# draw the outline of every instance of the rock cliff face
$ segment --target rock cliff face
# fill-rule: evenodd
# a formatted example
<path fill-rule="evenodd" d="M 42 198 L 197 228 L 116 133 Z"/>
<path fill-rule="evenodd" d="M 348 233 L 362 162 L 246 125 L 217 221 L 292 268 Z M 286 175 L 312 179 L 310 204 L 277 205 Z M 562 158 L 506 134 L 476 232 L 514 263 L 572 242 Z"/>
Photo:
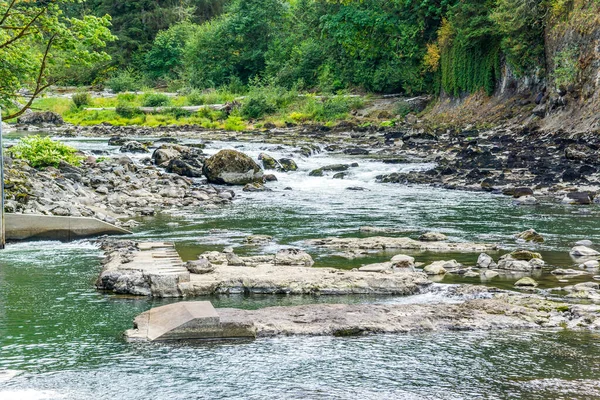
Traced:
<path fill-rule="evenodd" d="M 542 105 L 546 113 L 542 126 L 548 129 L 564 129 L 568 131 L 581 132 L 600 131 L 600 118 L 597 113 L 600 108 L 600 41 L 600 3 L 592 0 L 573 0 L 570 10 L 565 11 L 561 17 L 550 21 L 547 27 L 545 37 L 547 72 L 547 101 Z"/>
<path fill-rule="evenodd" d="M 546 132 L 571 134 L 596 132 L 600 131 L 600 118 L 598 114 L 600 107 L 600 2 L 593 0 L 572 0 L 554 15 L 547 15 L 544 37 L 545 65 L 541 65 L 539 69 L 525 76 L 516 74 L 508 64 L 504 63 L 494 96 L 490 97 L 478 93 L 466 97 L 456 98 L 443 96 L 427 118 L 436 123 L 448 124 L 452 127 L 463 127 L 467 125 L 497 125 L 504 124 L 525 126 L 534 131 L 538 129 Z"/>

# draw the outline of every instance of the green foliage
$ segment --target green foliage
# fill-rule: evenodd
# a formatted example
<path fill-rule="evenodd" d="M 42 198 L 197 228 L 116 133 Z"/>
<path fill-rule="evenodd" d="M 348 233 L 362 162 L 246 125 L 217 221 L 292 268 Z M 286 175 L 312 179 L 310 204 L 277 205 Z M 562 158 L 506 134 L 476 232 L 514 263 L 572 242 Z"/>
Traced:
<path fill-rule="evenodd" d="M 568 47 L 556 53 L 556 54 L 553 60 L 554 66 L 554 70 L 553 77 L 556 88 L 563 90 L 576 82 L 577 75 L 579 71 L 579 65 L 578 60 L 579 50 L 575 47 Z"/>
<path fill-rule="evenodd" d="M 544 42 L 543 38 L 545 25 L 545 10 L 542 0 L 496 0 L 496 4 L 490 15 L 491 20 L 495 23 L 495 27 L 502 37 L 501 45 L 508 62 L 518 74 L 523 75 L 544 67 Z"/>
<path fill-rule="evenodd" d="M 230 131 L 242 131 L 247 128 L 241 117 L 237 116 L 231 116 L 227 118 L 227 119 L 224 123 L 224 129 Z"/>
<path fill-rule="evenodd" d="M 43 168 L 51 166 L 57 167 L 62 160 L 73 165 L 79 165 L 84 157 L 78 155 L 76 149 L 57 141 L 53 141 L 50 137 L 35 135 L 21 138 L 17 144 L 7 150 L 11 157 L 26 160 L 33 168 Z"/>
<path fill-rule="evenodd" d="M 167 95 L 159 93 L 150 93 L 144 95 L 142 99 L 142 105 L 145 107 L 157 107 L 168 106 L 171 102 L 170 98 Z"/>
<path fill-rule="evenodd" d="M 415 112 L 415 110 L 414 106 L 409 103 L 405 101 L 401 100 L 395 106 L 395 114 L 404 117 L 410 113 Z"/>
<path fill-rule="evenodd" d="M 173 107 L 166 110 L 165 113 L 172 116 L 177 119 L 188 117 L 192 114 L 191 112 L 179 107 Z"/>
<path fill-rule="evenodd" d="M 110 16 L 98 18 L 87 15 L 78 18 L 65 16 L 63 8 L 74 2 L 71 0 L 38 1 L 15 0 L 13 1 L 0 1 L 0 61 L 0 103 L 8 103 L 17 98 L 17 91 L 27 89 L 32 95 L 26 105 L 15 114 L 6 118 L 18 116 L 50 85 L 66 81 L 74 67 L 88 68 L 95 64 L 109 60 L 108 54 L 102 51 L 106 44 L 114 39 L 109 30 Z"/>
<path fill-rule="evenodd" d="M 113 32 L 119 39 L 110 47 L 110 51 L 117 66 L 121 68 L 132 67 L 141 70 L 146 66 L 146 53 L 151 49 L 153 41 L 159 32 L 179 23 L 190 22 L 200 24 L 221 13 L 224 5 L 230 0 L 159 0 L 155 1 L 141 0 L 116 1 L 111 0 L 88 0 L 89 6 L 97 15 L 108 14 L 112 16 Z"/>
<path fill-rule="evenodd" d="M 241 113 L 244 117 L 252 119 L 258 119 L 270 114 L 286 109 L 291 104 L 298 100 L 298 93 L 294 90 L 289 90 L 282 87 L 271 85 L 264 85 L 260 83 L 256 83 L 250 88 L 241 108 Z"/>
<path fill-rule="evenodd" d="M 81 108 L 85 106 L 87 106 L 91 104 L 91 96 L 86 92 L 77 92 L 79 93 L 75 93 L 72 97 L 72 102 L 75 108 Z"/>
<path fill-rule="evenodd" d="M 143 114 L 141 110 L 139 108 L 129 104 L 125 103 L 119 103 L 116 108 L 115 111 L 118 115 L 124 118 L 132 118 L 139 115 Z"/>
<path fill-rule="evenodd" d="M 201 88 L 220 87 L 229 83 L 234 79 L 247 83 L 253 78 L 258 76 L 265 68 L 265 55 L 274 37 L 278 36 L 281 32 L 284 10 L 282 2 L 278 0 L 234 0 L 227 8 L 226 13 L 215 19 L 202 25 L 188 42 L 185 51 L 185 61 L 187 78 L 191 86 Z"/>
<path fill-rule="evenodd" d="M 175 79 L 181 74 L 183 66 L 184 50 L 186 39 L 192 35 L 197 26 L 184 22 L 175 25 L 166 30 L 159 32 L 154 40 L 150 49 L 145 56 L 147 71 L 151 79 Z"/>
<path fill-rule="evenodd" d="M 467 2 L 461 2 L 452 8 L 450 16 L 446 26 L 442 25 L 439 34 L 441 57 L 441 84 L 446 93 L 456 96 L 466 93 L 473 93 L 483 89 L 489 96 L 494 92 L 497 80 L 500 76 L 500 43 L 501 39 L 489 17 L 490 0 L 474 0 Z"/>
<path fill-rule="evenodd" d="M 112 78 L 110 78 L 106 83 L 107 87 L 108 87 L 115 93 L 123 92 L 128 91 L 136 91 L 141 89 L 141 77 L 135 72 L 130 68 L 117 72 Z"/>

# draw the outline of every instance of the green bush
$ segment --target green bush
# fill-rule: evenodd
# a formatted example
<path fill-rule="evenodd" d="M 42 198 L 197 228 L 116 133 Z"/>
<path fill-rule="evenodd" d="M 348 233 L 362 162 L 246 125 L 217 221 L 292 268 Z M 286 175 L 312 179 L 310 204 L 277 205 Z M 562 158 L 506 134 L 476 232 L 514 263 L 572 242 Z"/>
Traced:
<path fill-rule="evenodd" d="M 224 125 L 224 129 L 230 131 L 243 131 L 246 127 L 241 117 L 234 116 L 230 116 L 225 122 Z"/>
<path fill-rule="evenodd" d="M 324 122 L 337 120 L 346 118 L 353 107 L 352 99 L 344 96 L 337 96 L 335 97 L 328 98 L 320 102 L 316 102 L 314 113 L 314 118 L 315 120 Z"/>
<path fill-rule="evenodd" d="M 395 114 L 404 117 L 410 113 L 416 111 L 413 105 L 403 100 L 400 100 L 395 106 Z"/>
<path fill-rule="evenodd" d="M 168 106 L 171 101 L 167 95 L 159 93 L 154 93 L 150 94 L 145 94 L 142 99 L 142 105 L 145 107 L 159 107 Z"/>
<path fill-rule="evenodd" d="M 174 117 L 178 119 L 191 116 L 191 112 L 182 108 L 178 107 L 173 107 L 166 110 L 165 113 Z"/>
<path fill-rule="evenodd" d="M 117 96 L 117 101 L 120 103 L 130 103 L 135 101 L 136 97 L 137 96 L 133 93 L 119 93 Z"/>
<path fill-rule="evenodd" d="M 57 141 L 53 141 L 50 137 L 44 136 L 35 135 L 22 138 L 16 145 L 7 150 L 11 157 L 27 160 L 31 166 L 35 168 L 42 168 L 50 166 L 57 167 L 61 160 L 73 165 L 79 165 L 84 158 L 77 154 L 77 149 L 74 148 Z"/>
<path fill-rule="evenodd" d="M 80 93 L 75 93 L 72 97 L 72 102 L 74 106 L 74 107 L 78 109 L 88 105 L 91 103 L 91 97 L 88 93 L 82 92 L 78 92 Z"/>
<path fill-rule="evenodd" d="M 555 68 L 553 74 L 555 85 L 557 89 L 565 89 L 576 82 L 577 75 L 579 70 L 578 57 L 579 50 L 575 47 L 571 47 L 561 50 L 555 55 L 553 60 Z"/>
<path fill-rule="evenodd" d="M 242 106 L 241 111 L 242 115 L 247 118 L 253 119 L 257 119 L 261 118 L 265 115 L 270 114 L 276 111 L 275 105 L 268 101 L 267 97 L 259 93 L 259 95 L 250 97 L 245 100 Z"/>
<path fill-rule="evenodd" d="M 141 87 L 141 78 L 134 71 L 130 69 L 126 69 L 118 73 L 106 82 L 106 84 L 113 92 L 117 93 L 127 91 L 138 91 Z"/>
<path fill-rule="evenodd" d="M 124 118 L 132 118 L 139 115 L 143 114 L 141 110 L 137 107 L 124 103 L 119 103 L 116 108 L 115 111 L 118 115 Z"/>

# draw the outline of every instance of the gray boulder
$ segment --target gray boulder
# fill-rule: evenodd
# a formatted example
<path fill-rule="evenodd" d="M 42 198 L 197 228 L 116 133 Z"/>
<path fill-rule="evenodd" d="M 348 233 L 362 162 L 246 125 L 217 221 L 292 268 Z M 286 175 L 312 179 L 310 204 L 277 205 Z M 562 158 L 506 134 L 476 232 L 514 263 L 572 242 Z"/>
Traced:
<path fill-rule="evenodd" d="M 218 184 L 241 185 L 245 185 L 251 183 L 261 183 L 263 178 L 263 170 L 248 156 L 235 150 L 222 150 L 206 160 L 203 167 L 203 172 L 209 182 Z"/>

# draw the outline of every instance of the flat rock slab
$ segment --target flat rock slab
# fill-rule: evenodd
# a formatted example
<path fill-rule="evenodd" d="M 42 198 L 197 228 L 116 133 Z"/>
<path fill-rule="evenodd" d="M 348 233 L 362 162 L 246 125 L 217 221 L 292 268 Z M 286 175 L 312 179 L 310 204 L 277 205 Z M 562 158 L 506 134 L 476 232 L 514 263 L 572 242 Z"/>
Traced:
<path fill-rule="evenodd" d="M 394 295 L 407 295 L 414 294 L 431 284 L 426 275 L 421 272 L 413 272 L 409 270 L 400 270 L 396 272 L 384 273 L 340 270 L 331 268 L 321 268 L 290 266 L 281 266 L 265 264 L 252 267 L 226 266 L 217 266 L 213 272 L 199 275 L 195 274 L 190 274 L 190 281 L 179 285 L 182 293 L 191 296 L 198 296 L 216 294 L 250 293 L 259 294 L 336 295 L 361 294 Z"/>
<path fill-rule="evenodd" d="M 271 307 L 255 310 L 246 310 L 226 308 L 214 310 L 205 301 L 197 305 L 187 302 L 174 304 L 145 312 L 135 319 L 136 329 L 125 332 L 129 339 L 145 340 L 198 339 L 266 337 L 282 335 L 322 335 L 345 336 L 380 333 L 406 333 L 447 330 L 529 329 L 567 327 L 571 329 L 600 329 L 600 306 L 582 305 L 570 305 L 546 300 L 538 296 L 502 293 L 487 299 L 469 300 L 459 304 L 317 304 L 287 307 Z M 154 317 L 154 313 L 161 313 L 161 318 Z M 161 325 L 154 328 L 153 323 Z"/>
<path fill-rule="evenodd" d="M 311 239 L 304 242 L 308 245 L 322 247 L 357 250 L 359 249 L 370 250 L 379 250 L 390 249 L 424 251 L 453 252 L 482 252 L 499 250 L 499 246 L 495 244 L 467 243 L 451 243 L 440 241 L 434 242 L 420 241 L 404 237 L 391 237 L 375 236 L 377 237 L 357 238 L 339 238 L 333 237 L 318 239 Z"/>

